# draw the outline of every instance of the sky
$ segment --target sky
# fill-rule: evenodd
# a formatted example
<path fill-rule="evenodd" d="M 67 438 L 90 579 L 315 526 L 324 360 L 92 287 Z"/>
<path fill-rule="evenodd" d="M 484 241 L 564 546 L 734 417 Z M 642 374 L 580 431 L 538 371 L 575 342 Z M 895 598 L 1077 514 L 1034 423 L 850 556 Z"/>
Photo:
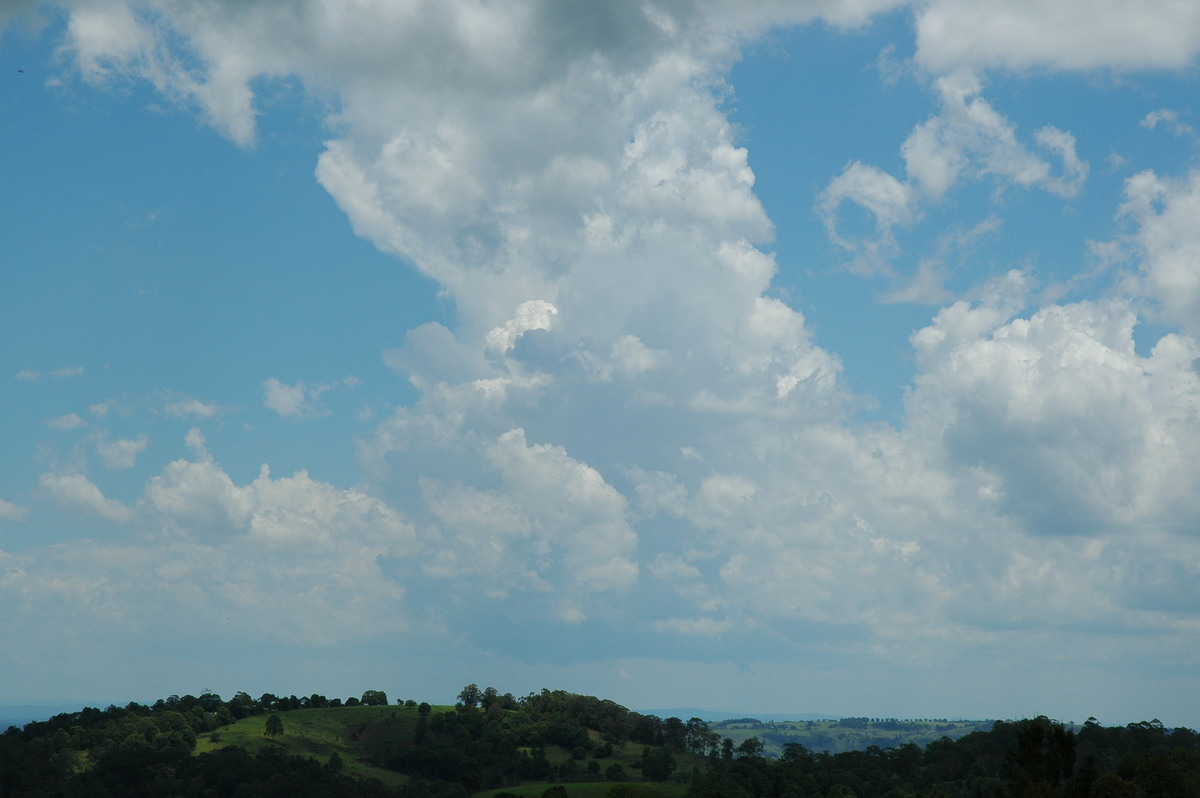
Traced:
<path fill-rule="evenodd" d="M 0 6 L 0 700 L 142 701 L 199 691 L 388 696 L 449 703 L 471 681 L 519 695 L 546 688 L 596 695 L 630 706 L 904 717 L 1051 718 L 1200 726 L 1200 111 L 1200 5 L 1152 0 L 814 0 L 810 2 L 465 0 L 8 2 Z"/>

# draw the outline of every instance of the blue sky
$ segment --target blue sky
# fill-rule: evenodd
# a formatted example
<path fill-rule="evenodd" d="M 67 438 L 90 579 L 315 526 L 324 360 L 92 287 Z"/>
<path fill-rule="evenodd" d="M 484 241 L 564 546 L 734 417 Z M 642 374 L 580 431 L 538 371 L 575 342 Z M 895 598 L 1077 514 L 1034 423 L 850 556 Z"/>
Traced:
<path fill-rule="evenodd" d="M 738 712 L 1086 719 L 1200 725 L 1200 372 L 1200 187 L 1194 105 L 1200 14 L 1178 4 L 1045 2 L 607 3 L 410 3 L 189 4 L 157 2 L 16 4 L 0 16 L 0 608 L 0 699 L 146 700 L 190 691 L 358 694 L 362 689 L 447 701 L 468 681 L 521 693 L 548 686 L 605 696 L 634 707 L 702 706 Z"/>

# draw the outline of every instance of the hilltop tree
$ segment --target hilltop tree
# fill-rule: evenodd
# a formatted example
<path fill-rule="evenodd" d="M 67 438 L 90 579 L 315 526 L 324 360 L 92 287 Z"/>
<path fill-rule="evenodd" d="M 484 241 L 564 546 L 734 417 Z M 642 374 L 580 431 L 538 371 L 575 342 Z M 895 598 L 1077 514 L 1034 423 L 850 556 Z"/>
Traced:
<path fill-rule="evenodd" d="M 464 687 L 458 696 L 458 701 L 460 705 L 466 708 L 471 709 L 475 708 L 480 702 L 483 697 L 483 693 L 474 682 Z"/>
<path fill-rule="evenodd" d="M 265 722 L 264 735 L 273 739 L 284 732 L 282 721 L 278 713 L 270 713 Z"/>
<path fill-rule="evenodd" d="M 362 705 L 369 706 L 378 706 L 387 705 L 388 701 L 386 693 L 380 690 L 367 690 L 362 695 L 360 701 Z"/>

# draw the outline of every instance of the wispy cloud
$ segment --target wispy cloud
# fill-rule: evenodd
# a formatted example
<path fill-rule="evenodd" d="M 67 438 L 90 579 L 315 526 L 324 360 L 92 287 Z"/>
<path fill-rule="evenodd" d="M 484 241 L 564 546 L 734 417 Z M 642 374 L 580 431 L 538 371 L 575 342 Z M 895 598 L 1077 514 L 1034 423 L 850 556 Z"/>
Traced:
<path fill-rule="evenodd" d="M 169 392 L 163 406 L 163 412 L 167 417 L 178 418 L 210 419 L 222 411 L 222 407 L 214 402 L 205 402 L 194 398 L 181 395 L 173 392 Z"/>
<path fill-rule="evenodd" d="M 62 368 L 46 372 L 31 370 L 22 370 L 15 375 L 16 379 L 23 381 L 32 382 L 40 381 L 45 378 L 66 378 L 82 376 L 85 372 L 85 368 L 81 366 Z"/>
<path fill-rule="evenodd" d="M 282 417 L 307 417 L 323 415 L 329 412 L 319 407 L 320 397 L 327 392 L 339 387 L 352 387 L 358 384 L 358 378 L 348 377 L 336 382 L 311 386 L 300 380 L 293 385 L 285 384 L 273 376 L 263 383 L 264 398 L 263 402 L 266 407 L 276 412 Z"/>
<path fill-rule="evenodd" d="M 58 430 L 70 430 L 82 427 L 84 423 L 80 416 L 74 413 L 70 413 L 65 415 L 48 419 L 45 422 L 48 427 Z"/>

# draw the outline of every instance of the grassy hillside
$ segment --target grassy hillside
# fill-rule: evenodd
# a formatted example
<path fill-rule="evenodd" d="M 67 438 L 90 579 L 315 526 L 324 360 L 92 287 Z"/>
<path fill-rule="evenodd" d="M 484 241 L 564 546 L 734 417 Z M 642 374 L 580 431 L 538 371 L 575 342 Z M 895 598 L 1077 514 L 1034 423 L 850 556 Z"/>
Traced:
<path fill-rule="evenodd" d="M 879 748 L 894 748 L 906 743 L 912 743 L 922 747 L 943 737 L 956 739 L 975 731 L 986 731 L 992 729 L 993 721 L 951 721 L 848 718 L 837 720 L 761 722 L 752 719 L 732 720 L 711 724 L 710 729 L 724 737 L 728 737 L 738 744 L 751 737 L 757 737 L 764 745 L 764 755 L 778 757 L 787 743 L 797 743 L 814 752 L 838 753 L 856 750 L 865 750 L 873 745 Z"/>
<path fill-rule="evenodd" d="M 210 733 L 198 735 L 195 755 L 230 746 L 239 746 L 253 753 L 275 747 L 291 755 L 310 756 L 325 765 L 336 751 L 343 762 L 343 773 L 359 778 L 377 778 L 386 785 L 395 786 L 407 780 L 403 775 L 371 764 L 383 748 L 401 741 L 411 741 L 418 717 L 416 707 L 391 705 L 301 709 L 277 713 L 283 724 L 283 733 L 272 739 L 265 735 L 266 714 L 252 715 Z M 434 707 L 435 712 L 447 710 L 451 707 Z"/>
<path fill-rule="evenodd" d="M 390 788 L 404 784 L 409 777 L 376 764 L 385 762 L 396 749 L 412 745 L 419 717 L 417 708 L 398 705 L 301 709 L 252 715 L 211 732 L 198 735 L 194 756 L 236 745 L 252 753 L 274 749 L 290 755 L 309 757 L 324 765 L 336 754 L 342 759 L 344 774 L 361 779 L 375 778 Z M 630 796 L 634 798 L 678 798 L 686 793 L 686 780 L 695 769 L 705 770 L 707 766 L 705 758 L 686 753 L 675 754 L 675 780 L 656 784 L 641 783 L 639 765 L 644 750 L 661 748 L 627 742 L 612 747 L 611 754 L 598 758 L 595 749 L 580 759 L 564 747 L 549 744 L 542 749 L 546 759 L 557 768 L 575 758 L 580 779 L 586 779 L 590 765 L 599 773 L 618 764 L 623 770 L 627 781 L 571 781 L 548 780 L 479 793 L 485 795 L 506 792 L 518 795 L 540 796 L 547 788 L 556 784 L 566 784 L 571 798 L 607 795 L 615 785 L 622 784 L 637 791 Z M 266 720 L 272 716 L 279 717 L 284 731 L 273 738 L 266 735 Z M 596 730 L 589 730 L 588 737 L 599 747 L 601 736 Z M 434 706 L 431 715 L 452 710 L 450 706 Z"/>
<path fill-rule="evenodd" d="M 960 798 L 1005 794 L 1066 798 L 1083 795 L 1200 795 L 1200 734 L 1150 721 L 1109 728 L 1093 720 L 1077 727 L 1041 717 L 1019 721 L 905 721 L 865 718 L 766 723 L 746 718 L 716 724 L 638 714 L 607 700 L 547 689 L 518 699 L 468 685 L 458 707 L 379 705 L 387 697 L 375 690 L 367 706 L 329 706 L 326 698 L 235 695 L 228 703 L 213 693 L 67 713 L 0 734 L 0 795 L 173 795 L 185 798 L 239 794 L 315 798 L 427 798 L 432 795 L 543 796 L 558 798 L 681 798 L 686 794 L 713 795 L 773 794 L 886 796 L 933 795 Z"/>

